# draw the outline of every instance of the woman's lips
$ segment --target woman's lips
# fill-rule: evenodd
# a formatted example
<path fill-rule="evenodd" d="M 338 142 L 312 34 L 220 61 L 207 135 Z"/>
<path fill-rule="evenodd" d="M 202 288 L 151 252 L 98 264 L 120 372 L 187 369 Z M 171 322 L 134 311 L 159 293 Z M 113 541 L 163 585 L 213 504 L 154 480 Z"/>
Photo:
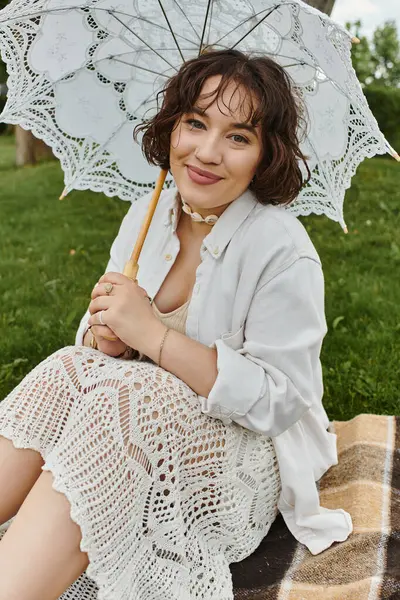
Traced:
<path fill-rule="evenodd" d="M 204 185 L 210 185 L 216 183 L 222 179 L 222 178 L 215 175 L 208 175 L 186 164 L 188 174 L 192 181 L 199 184 Z"/>

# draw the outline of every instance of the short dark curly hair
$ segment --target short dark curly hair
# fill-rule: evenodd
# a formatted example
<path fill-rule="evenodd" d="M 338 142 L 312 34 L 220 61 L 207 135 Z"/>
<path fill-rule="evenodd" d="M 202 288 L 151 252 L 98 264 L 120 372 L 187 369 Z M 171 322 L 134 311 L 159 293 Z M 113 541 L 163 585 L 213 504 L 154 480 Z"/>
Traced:
<path fill-rule="evenodd" d="M 295 92 L 292 80 L 283 67 L 266 56 L 248 56 L 237 50 L 208 51 L 184 63 L 180 69 L 166 84 L 157 99 L 162 98 L 161 107 L 156 115 L 144 121 L 135 127 L 134 138 L 137 142 L 139 134 L 143 132 L 142 145 L 143 153 L 149 162 L 164 169 L 170 169 L 169 153 L 171 133 L 182 115 L 191 112 L 201 92 L 203 85 L 208 78 L 217 75 L 221 75 L 221 80 L 210 100 L 210 104 L 221 97 L 227 86 L 233 81 L 250 92 L 250 113 L 247 120 L 253 125 L 261 124 L 262 158 L 249 188 L 261 204 L 287 205 L 296 199 L 302 187 L 307 184 L 312 175 L 306 161 L 308 157 L 300 151 L 298 134 L 306 123 L 306 108 L 299 95 Z M 309 177 L 304 181 L 298 160 L 303 161 Z M 249 98 L 242 99 L 242 110 Z"/>

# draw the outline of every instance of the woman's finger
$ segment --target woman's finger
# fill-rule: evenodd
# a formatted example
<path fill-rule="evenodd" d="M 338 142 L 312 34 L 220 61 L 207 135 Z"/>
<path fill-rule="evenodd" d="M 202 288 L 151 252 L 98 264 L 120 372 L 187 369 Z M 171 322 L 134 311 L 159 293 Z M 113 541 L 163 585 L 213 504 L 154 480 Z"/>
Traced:
<path fill-rule="evenodd" d="M 98 280 L 98 284 L 102 284 L 106 282 L 109 282 L 116 285 L 121 284 L 119 285 L 125 284 L 128 282 L 134 283 L 133 282 L 132 280 L 121 273 L 115 272 L 109 272 L 105 274 Z"/>
<path fill-rule="evenodd" d="M 93 289 L 91 293 L 91 298 L 94 299 L 100 296 L 110 296 L 115 295 L 116 289 L 115 289 L 118 284 L 112 284 L 113 288 L 111 292 L 107 292 L 106 289 L 107 283 L 109 284 L 111 282 L 104 282 L 102 283 L 97 283 Z"/>
<path fill-rule="evenodd" d="M 111 329 L 106 325 L 99 325 L 95 324 L 97 325 L 92 325 L 90 329 L 95 337 L 101 337 L 105 339 L 110 341 L 114 341 L 119 340 L 119 339 Z"/>
<path fill-rule="evenodd" d="M 148 295 L 146 290 L 140 286 L 138 286 L 139 291 L 140 290 L 144 297 L 149 298 L 151 298 Z"/>
<path fill-rule="evenodd" d="M 102 310 L 106 310 L 111 307 L 112 303 L 111 299 L 110 299 L 106 296 L 101 295 L 96 298 L 90 302 L 88 309 L 91 315 Z M 91 323 L 95 324 L 97 322 L 95 321 Z"/>
<path fill-rule="evenodd" d="M 100 311 L 93 313 L 90 317 L 88 321 L 88 325 L 91 326 L 101 326 L 101 325 L 105 326 L 107 325 L 106 318 L 107 311 L 105 310 L 100 310 Z"/>

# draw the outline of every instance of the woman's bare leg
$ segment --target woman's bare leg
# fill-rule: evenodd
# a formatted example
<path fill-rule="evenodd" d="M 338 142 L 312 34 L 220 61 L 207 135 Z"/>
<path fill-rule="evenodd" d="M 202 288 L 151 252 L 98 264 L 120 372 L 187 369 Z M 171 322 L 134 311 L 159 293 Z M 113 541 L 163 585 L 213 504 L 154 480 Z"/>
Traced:
<path fill-rule="evenodd" d="M 49 472 L 44 470 L 34 485 L 0 544 L 0 600 L 56 600 L 86 569 L 89 564 L 87 554 L 80 551 L 81 529 L 70 519 L 70 504 L 64 495 L 55 491 L 52 487 L 53 475 Z"/>
<path fill-rule="evenodd" d="M 14 517 L 41 473 L 41 468 L 44 463 L 40 454 L 34 450 L 28 449 L 16 449 L 10 440 L 0 436 L 0 525 Z"/>

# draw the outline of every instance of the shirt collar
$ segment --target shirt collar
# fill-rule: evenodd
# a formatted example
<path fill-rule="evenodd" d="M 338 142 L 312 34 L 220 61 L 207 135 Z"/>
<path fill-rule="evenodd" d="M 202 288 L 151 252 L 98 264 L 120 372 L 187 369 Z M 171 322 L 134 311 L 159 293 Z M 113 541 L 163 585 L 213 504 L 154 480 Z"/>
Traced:
<path fill-rule="evenodd" d="M 211 232 L 204 238 L 203 243 L 212 256 L 216 259 L 221 255 L 237 230 L 247 217 L 258 202 L 252 192 L 248 189 L 237 198 L 227 207 L 211 230 Z M 177 191 L 175 187 L 171 192 L 167 223 L 172 225 L 173 232 L 175 233 L 182 208 L 181 203 L 177 196 Z"/>

